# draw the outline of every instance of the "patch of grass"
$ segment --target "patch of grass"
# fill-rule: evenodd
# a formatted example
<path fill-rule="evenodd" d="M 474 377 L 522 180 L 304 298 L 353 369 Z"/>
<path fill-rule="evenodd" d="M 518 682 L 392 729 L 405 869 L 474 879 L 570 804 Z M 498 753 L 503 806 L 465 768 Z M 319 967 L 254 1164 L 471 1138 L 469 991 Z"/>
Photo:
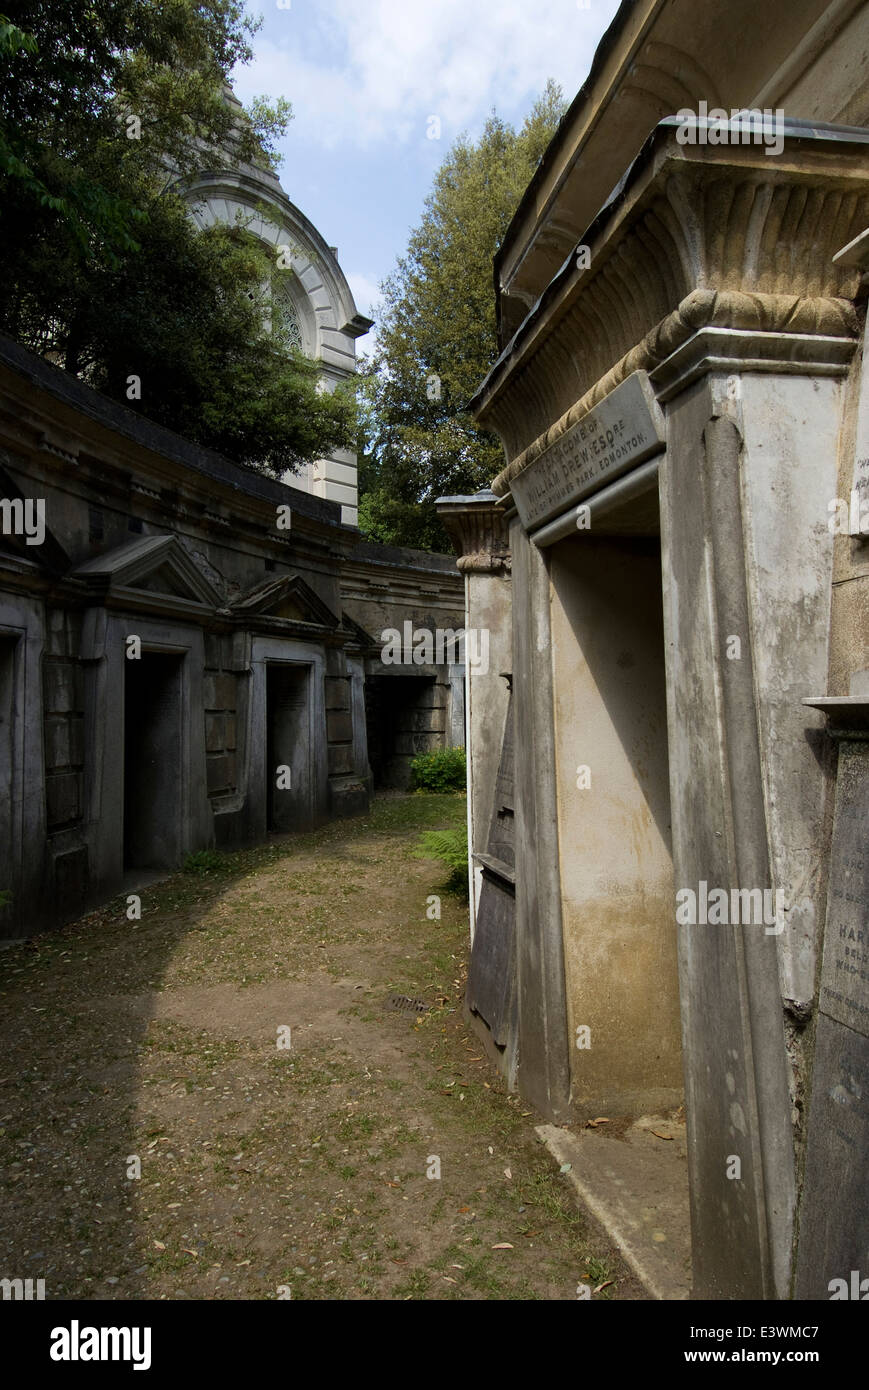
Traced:
<path fill-rule="evenodd" d="M 339 1122 L 337 1134 L 340 1141 L 348 1141 L 369 1137 L 383 1127 L 385 1121 L 381 1118 L 360 1111 L 355 1114 L 342 1116 Z"/>
<path fill-rule="evenodd" d="M 546 1172 L 539 1172 L 519 1180 L 516 1185 L 516 1191 L 522 1196 L 522 1204 L 536 1207 L 548 1217 L 553 1220 L 568 1226 L 576 1226 L 580 1220 L 580 1215 L 569 1190 L 565 1186 L 559 1175 Z"/>
<path fill-rule="evenodd" d="M 430 1275 L 424 1270 L 414 1270 L 406 1280 L 396 1286 L 393 1295 L 396 1300 L 421 1300 L 426 1298 L 431 1281 Z"/>
<path fill-rule="evenodd" d="M 480 1292 L 490 1299 L 501 1299 L 507 1295 L 507 1288 L 502 1278 L 492 1269 L 490 1258 L 485 1254 L 472 1259 L 465 1251 L 466 1266 L 460 1274 L 463 1283 Z"/>
<path fill-rule="evenodd" d="M 188 854 L 184 860 L 183 869 L 185 873 L 197 875 L 224 874 L 230 871 L 231 865 L 227 857 L 217 851 L 208 849 Z"/>

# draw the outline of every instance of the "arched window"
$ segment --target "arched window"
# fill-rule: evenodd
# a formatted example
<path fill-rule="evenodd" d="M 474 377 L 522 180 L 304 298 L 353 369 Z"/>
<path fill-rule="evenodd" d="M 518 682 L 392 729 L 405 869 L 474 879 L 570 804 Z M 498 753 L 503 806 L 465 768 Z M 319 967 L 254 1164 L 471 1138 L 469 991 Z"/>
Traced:
<path fill-rule="evenodd" d="M 304 352 L 302 329 L 290 282 L 292 278 L 290 271 L 276 271 L 272 276 L 271 296 L 272 310 L 272 332 L 277 344 Z"/>

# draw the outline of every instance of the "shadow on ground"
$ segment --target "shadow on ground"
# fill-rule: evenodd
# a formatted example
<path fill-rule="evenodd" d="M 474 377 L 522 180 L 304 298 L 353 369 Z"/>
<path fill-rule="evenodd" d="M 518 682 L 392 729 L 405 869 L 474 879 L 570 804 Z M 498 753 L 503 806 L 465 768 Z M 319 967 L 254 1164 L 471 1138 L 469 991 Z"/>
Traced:
<path fill-rule="evenodd" d="M 142 920 L 128 921 L 124 897 L 55 933 L 0 952 L 3 1064 L 0 1070 L 0 1278 L 45 1278 L 47 1298 L 303 1298 L 469 1299 L 575 1298 L 577 1283 L 605 1284 L 598 1297 L 644 1296 L 599 1231 L 581 1218 L 565 1181 L 533 1132 L 536 1120 L 489 1070 L 461 1019 L 467 947 L 467 905 L 442 891 L 443 869 L 412 854 L 421 830 L 463 823 L 464 797 L 416 796 L 379 798 L 365 817 L 223 857 L 209 874 L 179 874 L 142 892 Z M 426 1002 L 421 1014 L 385 1008 L 395 993 Z M 426 916 L 431 895 L 441 896 L 441 920 Z"/>

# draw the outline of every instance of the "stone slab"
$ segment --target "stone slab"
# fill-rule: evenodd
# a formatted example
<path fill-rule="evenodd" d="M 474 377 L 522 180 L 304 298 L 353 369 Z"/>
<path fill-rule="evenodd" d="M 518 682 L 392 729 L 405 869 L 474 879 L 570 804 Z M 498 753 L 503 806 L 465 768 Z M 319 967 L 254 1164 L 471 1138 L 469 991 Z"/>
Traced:
<path fill-rule="evenodd" d="M 487 868 L 484 872 L 469 970 L 467 993 L 468 1006 L 482 1017 L 488 1026 L 497 1045 L 505 1047 L 511 1031 L 515 1006 L 515 893 L 512 885 Z"/>
<path fill-rule="evenodd" d="M 860 500 L 861 510 L 869 503 L 869 350 L 864 350 L 861 374 L 861 379 L 856 426 L 855 455 L 852 487 L 857 493 Z"/>
<path fill-rule="evenodd" d="M 869 1039 L 822 1013 L 818 1019 L 795 1293 L 797 1299 L 830 1300 L 830 1283 L 834 1278 L 850 1282 L 851 1271 L 859 1271 L 861 1280 L 869 1277 L 869 1205 L 866 1176 L 869 1165 Z"/>
<path fill-rule="evenodd" d="M 635 372 L 569 429 L 531 464 L 512 480 L 511 489 L 523 525 L 527 530 L 540 525 L 633 468 L 666 446 L 664 418 L 645 373 Z"/>
<path fill-rule="evenodd" d="M 685 1124 L 650 1116 L 637 1120 L 622 1139 L 607 1138 L 598 1130 L 576 1132 L 550 1125 L 537 1126 L 537 1132 L 559 1164 L 570 1163 L 568 1178 L 582 1204 L 601 1225 L 652 1298 L 662 1300 L 685 1300 L 691 1293 L 691 1249 Z M 662 1141 L 652 1129 L 671 1137 Z"/>
<path fill-rule="evenodd" d="M 830 1281 L 843 1278 L 850 1285 L 852 1270 L 862 1279 L 869 1277 L 869 1205 L 865 1177 L 869 1162 L 869 847 L 869 741 L 844 738 L 840 743 L 826 923 L 820 989 L 797 1266 L 796 1297 L 807 1299 L 830 1299 Z"/>
<path fill-rule="evenodd" d="M 840 747 L 826 923 L 819 1003 L 821 1012 L 869 1038 L 869 842 L 869 742 L 843 741 Z"/>

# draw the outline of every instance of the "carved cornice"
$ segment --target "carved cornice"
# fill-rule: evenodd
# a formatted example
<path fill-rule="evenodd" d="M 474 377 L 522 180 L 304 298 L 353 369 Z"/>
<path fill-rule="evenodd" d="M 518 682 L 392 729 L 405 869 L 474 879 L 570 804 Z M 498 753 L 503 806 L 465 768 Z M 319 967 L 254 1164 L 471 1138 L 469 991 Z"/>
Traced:
<path fill-rule="evenodd" d="M 654 369 L 702 329 L 713 328 L 853 341 L 858 330 L 852 302 L 861 278 L 853 267 L 833 263 L 833 254 L 865 227 L 869 213 L 869 180 L 865 143 L 801 139 L 779 156 L 765 156 L 763 146 L 679 146 L 674 128 L 659 127 L 651 146 L 628 178 L 625 189 L 598 217 L 583 239 L 591 254 L 588 268 L 570 262 L 557 276 L 476 397 L 477 418 L 500 435 L 511 463 L 492 485 L 499 495 L 508 490 L 510 478 L 632 371 Z"/>
<path fill-rule="evenodd" d="M 508 528 L 503 507 L 498 506 L 495 494 L 487 490 L 473 496 L 441 498 L 436 504 L 438 513 L 455 546 L 458 555 L 457 568 L 464 573 L 494 573 L 510 571 L 511 563 Z"/>
<path fill-rule="evenodd" d="M 849 301 L 825 299 L 798 299 L 791 296 L 754 295 L 732 291 L 696 290 L 629 352 L 548 429 L 512 460 L 492 483 L 493 492 L 500 497 L 510 490 L 511 480 L 635 370 L 651 371 L 675 356 L 679 349 L 701 337 L 704 329 L 741 330 L 750 335 L 755 363 L 763 351 L 767 361 L 790 364 L 807 371 L 806 356 L 800 354 L 794 342 L 783 338 L 808 338 L 815 350 L 813 364 L 816 371 L 822 365 L 817 358 L 845 367 L 856 338 L 857 322 L 854 307 Z M 730 353 L 733 370 L 738 368 L 737 353 Z M 739 353 L 741 360 L 753 355 L 751 350 Z M 768 335 L 765 343 L 756 336 L 761 334 Z"/>
<path fill-rule="evenodd" d="M 711 108 L 724 105 L 717 83 L 707 70 L 684 47 L 652 41 L 644 46 L 641 60 L 632 64 L 624 77 L 621 89 L 623 93 L 633 93 L 646 101 L 658 119 L 682 108 L 695 109 L 699 100 L 704 98 Z"/>

